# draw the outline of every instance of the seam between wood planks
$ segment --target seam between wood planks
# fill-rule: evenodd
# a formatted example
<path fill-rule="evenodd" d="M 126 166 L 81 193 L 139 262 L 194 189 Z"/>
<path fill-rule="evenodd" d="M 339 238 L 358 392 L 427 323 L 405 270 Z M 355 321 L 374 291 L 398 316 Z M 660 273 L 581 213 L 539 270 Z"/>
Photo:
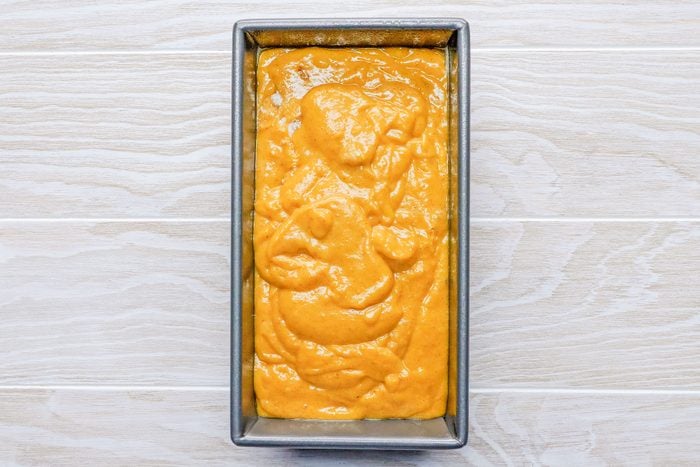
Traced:
<path fill-rule="evenodd" d="M 470 49 L 471 53 L 536 53 L 587 52 L 607 52 L 611 53 L 622 52 L 679 52 L 700 51 L 700 46 L 658 46 L 642 47 L 628 46 L 572 47 L 516 47 L 475 47 Z M 218 50 L 136 50 L 127 49 L 123 50 L 43 51 L 0 51 L 0 57 L 5 56 L 88 56 L 111 55 L 228 55 L 232 54 L 232 49 Z"/>
<path fill-rule="evenodd" d="M 595 395 L 629 395 L 633 396 L 656 395 L 677 395 L 700 396 L 700 390 L 662 389 L 607 389 L 577 388 L 516 388 L 474 387 L 469 390 L 470 394 L 520 394 Z M 0 391 L 21 390 L 47 390 L 123 392 L 133 391 L 154 392 L 160 391 L 179 392 L 218 392 L 229 391 L 229 386 L 175 386 L 123 385 L 0 385 Z"/>
<path fill-rule="evenodd" d="M 611 218 L 601 217 L 471 217 L 470 223 L 531 222 L 544 223 L 548 222 L 559 223 L 666 223 L 689 222 L 700 222 L 700 217 L 637 217 L 633 218 L 615 217 Z M 177 218 L 158 217 L 130 218 L 113 218 L 68 217 L 64 218 L 0 218 L 0 223 L 230 223 L 232 219 L 227 217 Z"/>

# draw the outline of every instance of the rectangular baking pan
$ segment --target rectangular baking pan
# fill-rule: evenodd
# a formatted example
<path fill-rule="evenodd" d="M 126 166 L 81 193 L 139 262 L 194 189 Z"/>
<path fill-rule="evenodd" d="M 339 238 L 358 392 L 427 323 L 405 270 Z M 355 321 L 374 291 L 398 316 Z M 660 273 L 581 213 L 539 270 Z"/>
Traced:
<path fill-rule="evenodd" d="M 235 23 L 233 33 L 232 126 L 232 226 L 231 315 L 231 439 L 238 446 L 278 446 L 298 448 L 355 449 L 445 449 L 462 447 L 467 441 L 468 409 L 468 322 L 469 174 L 469 27 L 465 20 L 436 18 L 413 19 L 310 19 L 288 20 L 245 20 Z M 276 419 L 257 417 L 253 384 L 254 340 L 253 277 L 254 268 L 252 235 L 254 194 L 256 74 L 258 52 L 265 48 L 291 48 L 308 46 L 333 47 L 390 47 L 395 46 L 444 48 L 448 55 L 449 90 L 450 242 L 450 335 L 448 413 L 445 417 L 428 420 L 378 420 L 332 421 Z"/>

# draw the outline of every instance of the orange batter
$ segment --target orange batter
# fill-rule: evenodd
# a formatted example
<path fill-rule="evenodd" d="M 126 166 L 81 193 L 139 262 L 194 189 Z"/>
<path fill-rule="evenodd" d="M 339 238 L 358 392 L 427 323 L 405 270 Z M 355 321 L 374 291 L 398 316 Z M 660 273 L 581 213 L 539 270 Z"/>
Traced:
<path fill-rule="evenodd" d="M 325 419 L 393 418 L 434 418 L 445 414 L 447 387 L 448 315 L 447 162 L 447 78 L 444 52 L 438 50 L 398 48 L 352 49 L 295 48 L 263 50 L 258 64 L 256 184 L 254 231 L 255 263 L 255 387 L 258 415 L 270 417 Z"/>

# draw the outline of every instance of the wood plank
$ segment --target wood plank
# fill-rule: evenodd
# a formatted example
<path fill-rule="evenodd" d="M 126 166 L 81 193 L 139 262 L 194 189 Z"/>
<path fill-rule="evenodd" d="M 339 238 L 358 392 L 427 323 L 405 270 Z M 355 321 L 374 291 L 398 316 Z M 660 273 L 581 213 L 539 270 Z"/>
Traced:
<path fill-rule="evenodd" d="M 295 0 L 283 2 L 267 1 L 222 1 L 194 2 L 190 0 L 139 2 L 134 0 L 119 2 L 112 0 L 95 4 L 82 0 L 74 0 L 59 2 L 29 2 L 25 0 L 12 0 L 4 3 L 0 23 L 0 51 L 95 50 L 131 49 L 136 50 L 230 50 L 232 25 L 239 19 L 253 17 L 277 18 L 306 16 L 327 17 L 369 17 L 395 16 L 400 5 L 400 16 L 413 17 L 463 17 L 472 23 L 473 44 L 477 47 L 511 46 L 580 47 L 625 46 L 698 46 L 700 35 L 700 13 L 694 1 L 655 0 L 647 2 L 617 2 L 609 0 L 589 0 L 584 2 L 547 0 L 534 3 L 523 0 L 475 1 L 450 0 L 434 3 L 417 0 L 388 1 L 350 0 L 330 5 L 326 2 Z"/>
<path fill-rule="evenodd" d="M 475 216 L 588 216 L 593 217 L 700 216 L 700 138 L 700 54 L 693 52 L 608 52 L 534 54 L 476 54 L 473 61 L 472 140 L 472 209 Z"/>
<path fill-rule="evenodd" d="M 501 394 L 472 395 L 470 443 L 462 450 L 422 452 L 319 451 L 237 448 L 230 443 L 228 435 L 228 391 L 152 391 L 30 390 L 20 391 L 5 389 L 0 392 L 0 462 L 27 465 L 93 465 L 97 464 L 142 465 L 284 465 L 324 466 L 336 463 L 349 466 L 382 465 L 436 466 L 441 465 L 601 465 L 692 465 L 700 461 L 700 395 L 672 396 L 667 395 Z"/>
<path fill-rule="evenodd" d="M 700 389 L 700 312 L 700 291 L 697 286 L 700 263 L 700 223 L 642 223 L 488 222 L 473 224 L 471 242 L 471 387 L 585 388 L 602 389 Z M 228 385 L 229 343 L 229 228 L 227 223 L 4 223 L 0 223 L 0 306 L 4 323 L 0 330 L 0 384 Z"/>
<path fill-rule="evenodd" d="M 229 216 L 230 168 L 230 58 L 220 56 L 178 55 L 158 56 L 95 56 L 0 57 L 1 78 L 0 87 L 0 217 L 125 217 Z"/>
<path fill-rule="evenodd" d="M 477 53 L 473 59 L 472 144 L 472 216 L 578 216 L 609 217 L 700 216 L 700 158 L 692 156 L 700 151 L 700 55 L 690 52 L 647 52 L 561 53 Z M 230 132 L 229 57 L 214 55 L 109 56 L 84 56 L 0 57 L 4 78 L 0 85 L 0 217 L 227 217 L 230 211 Z"/>
<path fill-rule="evenodd" d="M 3 323 L 0 329 L 0 385 L 15 384 L 219 384 L 226 381 L 229 361 L 229 227 L 227 223 L 4 223 L 0 224 L 0 313 Z"/>
<path fill-rule="evenodd" d="M 697 286 L 700 273 L 700 223 L 619 223 L 547 222 L 501 223 L 478 223 L 473 229 L 471 263 L 471 371 L 473 387 L 566 387 L 587 388 L 700 389 L 700 290 Z"/>

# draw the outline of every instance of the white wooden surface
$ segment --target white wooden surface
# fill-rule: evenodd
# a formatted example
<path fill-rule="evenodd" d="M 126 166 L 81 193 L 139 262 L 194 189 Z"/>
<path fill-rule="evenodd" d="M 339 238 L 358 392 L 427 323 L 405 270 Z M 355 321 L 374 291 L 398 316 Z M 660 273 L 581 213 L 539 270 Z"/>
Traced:
<path fill-rule="evenodd" d="M 0 437 L 0 465 L 366 465 L 697 465 L 700 461 L 700 61 L 700 1 L 447 1 L 443 2 L 347 0 L 339 7 L 311 1 L 110 2 L 9 0 L 0 5 Z M 243 17 L 318 16 L 456 15 L 471 21 L 473 45 L 472 88 L 472 223 L 471 426 L 469 447 L 455 452 L 405 453 L 302 452 L 236 448 L 228 441 L 228 346 L 230 30 Z"/>

